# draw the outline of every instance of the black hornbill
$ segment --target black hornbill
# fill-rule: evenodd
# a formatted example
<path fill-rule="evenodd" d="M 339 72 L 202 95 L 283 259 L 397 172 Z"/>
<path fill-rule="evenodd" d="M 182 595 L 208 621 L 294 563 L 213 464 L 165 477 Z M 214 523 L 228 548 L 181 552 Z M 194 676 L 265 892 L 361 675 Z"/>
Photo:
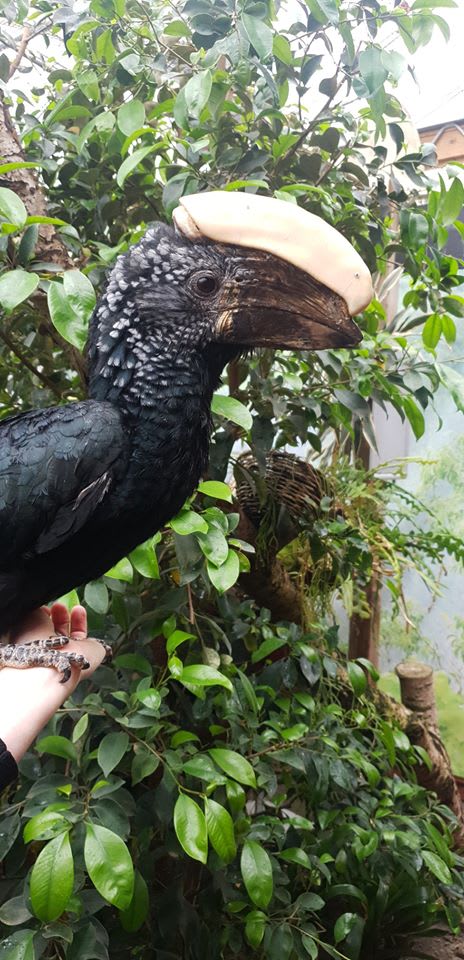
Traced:
<path fill-rule="evenodd" d="M 211 425 L 210 402 L 225 364 L 250 346 L 313 349 L 355 345 L 361 336 L 350 315 L 362 309 L 371 297 L 370 276 L 362 260 L 342 236 L 318 218 L 282 201 L 245 194 L 216 192 L 185 197 L 174 213 L 175 228 L 158 223 L 117 261 L 92 319 L 88 344 L 89 400 L 15 415 L 0 422 L 0 634 L 4 634 L 23 615 L 44 602 L 100 575 L 173 517 L 196 486 L 206 466 Z M 0 647 L 0 666 L 19 659 L 11 645 Z M 31 648 L 26 662 L 37 662 Z"/>

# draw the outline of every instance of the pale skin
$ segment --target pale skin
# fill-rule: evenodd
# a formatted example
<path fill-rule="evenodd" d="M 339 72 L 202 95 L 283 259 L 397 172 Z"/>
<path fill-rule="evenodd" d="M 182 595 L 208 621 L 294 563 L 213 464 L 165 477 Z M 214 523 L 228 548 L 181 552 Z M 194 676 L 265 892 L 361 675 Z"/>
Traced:
<path fill-rule="evenodd" d="M 83 671 L 76 665 L 71 665 L 71 676 L 64 684 L 57 681 L 57 671 L 53 667 L 35 666 L 22 669 L 7 666 L 0 670 L 0 736 L 17 763 L 46 724 L 74 690 L 81 679 L 90 677 L 105 658 L 105 649 L 99 641 L 87 637 L 87 615 L 83 606 L 75 606 L 70 613 L 63 603 L 54 603 L 50 609 L 43 607 L 33 612 L 13 633 L 10 641 L 23 644 L 46 639 L 55 634 L 70 637 L 73 652 L 82 654 L 90 664 L 90 668 Z"/>

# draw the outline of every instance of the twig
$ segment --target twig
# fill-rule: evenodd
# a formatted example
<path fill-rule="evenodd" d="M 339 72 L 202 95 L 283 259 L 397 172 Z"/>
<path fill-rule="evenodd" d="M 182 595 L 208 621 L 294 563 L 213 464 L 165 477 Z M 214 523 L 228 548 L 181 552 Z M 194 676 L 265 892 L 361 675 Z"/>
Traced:
<path fill-rule="evenodd" d="M 52 380 L 50 380 L 48 376 L 37 369 L 11 338 L 9 334 L 0 329 L 0 337 L 13 354 L 19 359 L 22 364 L 34 374 L 58 399 L 62 399 L 61 393 Z"/>
<path fill-rule="evenodd" d="M 29 24 L 26 24 L 23 29 L 21 37 L 16 54 L 10 65 L 9 72 L 9 79 L 11 79 L 18 68 L 27 48 L 27 46 L 32 35 L 32 30 Z"/>

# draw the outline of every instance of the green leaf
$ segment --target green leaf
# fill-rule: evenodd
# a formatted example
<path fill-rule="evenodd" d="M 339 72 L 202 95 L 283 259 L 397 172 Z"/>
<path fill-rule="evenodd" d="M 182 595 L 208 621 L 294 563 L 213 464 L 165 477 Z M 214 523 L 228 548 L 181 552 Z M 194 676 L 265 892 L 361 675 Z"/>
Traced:
<path fill-rule="evenodd" d="M 173 20 L 163 28 L 163 33 L 169 36 L 182 37 L 191 37 L 191 31 L 187 23 L 181 20 Z"/>
<path fill-rule="evenodd" d="M 78 313 L 74 310 L 71 302 L 66 295 L 64 285 L 56 281 L 52 281 L 49 285 L 47 296 L 48 307 L 51 319 L 54 326 L 65 340 L 80 350 L 84 348 L 87 339 L 88 327 L 88 318 L 84 319 L 82 311 Z"/>
<path fill-rule="evenodd" d="M 367 684 L 367 680 L 365 672 L 360 665 L 352 661 L 348 661 L 347 668 L 348 675 L 351 685 L 356 696 L 360 696 L 365 692 Z"/>
<path fill-rule="evenodd" d="M 190 797 L 180 793 L 174 809 L 174 828 L 179 842 L 186 853 L 193 859 L 206 863 L 208 851 L 208 841 L 206 819 L 199 805 Z"/>
<path fill-rule="evenodd" d="M 74 863 L 68 833 L 64 833 L 49 842 L 40 853 L 33 867 L 30 878 L 30 896 L 33 912 L 40 920 L 48 922 L 58 919 L 65 910 L 72 893 L 74 882 Z"/>
<path fill-rule="evenodd" d="M 273 46 L 272 51 L 275 57 L 288 66 L 293 64 L 293 56 L 290 44 L 287 38 L 282 35 L 276 34 L 273 38 Z"/>
<path fill-rule="evenodd" d="M 152 537 L 144 543 L 140 545 L 131 552 L 129 556 L 133 567 L 144 577 L 152 579 L 160 579 L 158 563 L 155 551 L 155 546 Z"/>
<path fill-rule="evenodd" d="M 358 914 L 347 912 L 337 918 L 334 928 L 334 939 L 336 944 L 338 944 L 348 936 L 358 919 Z"/>
<path fill-rule="evenodd" d="M 4 187 L 0 187 L 0 215 L 6 219 L 10 223 L 18 227 L 24 226 L 27 218 L 27 211 L 23 202 L 17 194 L 11 189 Z"/>
<path fill-rule="evenodd" d="M 117 115 L 117 124 L 122 133 L 126 136 L 129 136 L 143 126 L 145 122 L 145 110 L 144 105 L 139 99 L 134 99 L 122 104 L 119 109 Z"/>
<path fill-rule="evenodd" d="M 362 77 L 370 94 L 375 94 L 384 83 L 388 76 L 388 71 L 382 61 L 382 50 L 375 46 L 370 46 L 362 51 L 359 56 L 359 68 Z"/>
<path fill-rule="evenodd" d="M 68 821 L 64 818 L 62 814 L 54 810 L 47 809 L 33 816 L 24 827 L 23 836 L 24 842 L 28 843 L 34 840 L 47 840 L 53 838 L 67 830 L 69 826 Z"/>
<path fill-rule="evenodd" d="M 402 405 L 407 418 L 410 423 L 417 440 L 423 435 L 425 428 L 425 422 L 423 414 L 417 405 L 411 397 L 407 396 L 407 397 L 402 398 Z"/>
<path fill-rule="evenodd" d="M 52 735 L 41 738 L 37 743 L 36 748 L 39 753 L 45 753 L 73 761 L 77 760 L 77 752 L 73 743 L 65 737 L 60 735 Z"/>
<path fill-rule="evenodd" d="M 157 768 L 160 762 L 159 758 L 143 744 L 138 744 L 137 751 L 134 755 L 131 768 L 131 773 L 132 785 L 134 786 L 152 774 Z"/>
<path fill-rule="evenodd" d="M 88 69 L 83 71 L 79 63 L 75 78 L 78 86 L 84 95 L 86 97 L 90 100 L 98 101 L 99 97 L 99 92 L 98 77 L 94 70 Z"/>
<path fill-rule="evenodd" d="M 208 751 L 215 762 L 228 776 L 242 784 L 252 787 L 256 787 L 256 780 L 255 773 L 252 766 L 248 760 L 236 751 L 224 748 L 212 748 Z"/>
<path fill-rule="evenodd" d="M 34 273 L 30 273 L 20 269 L 11 271 L 7 271 L 0 276 L 0 304 L 6 313 L 10 313 L 33 293 L 37 287 L 40 279 L 38 275 Z"/>
<path fill-rule="evenodd" d="M 197 532 L 206 533 L 208 530 L 208 524 L 204 518 L 194 511 L 189 509 L 182 509 L 179 514 L 170 521 L 171 528 L 177 533 L 184 536 Z"/>
<path fill-rule="evenodd" d="M 137 149 L 125 159 L 119 168 L 117 174 L 117 185 L 122 188 L 122 187 L 126 179 L 136 168 L 143 160 L 147 156 L 157 148 L 155 144 L 150 146 L 142 147 Z"/>
<path fill-rule="evenodd" d="M 234 831 L 234 825 L 231 817 L 227 810 L 220 804 L 209 798 L 205 798 L 205 813 L 208 836 L 212 846 L 218 855 L 225 863 L 229 863 L 235 858 L 236 852 L 236 845 Z"/>
<path fill-rule="evenodd" d="M 188 81 L 183 90 L 183 94 L 188 113 L 193 117 L 198 118 L 201 112 L 208 102 L 211 93 L 212 85 L 212 76 L 210 70 L 207 69 L 194 74 Z"/>
<path fill-rule="evenodd" d="M 454 178 L 450 186 L 440 204 L 440 210 L 444 226 L 449 226 L 457 219 L 464 205 L 464 187 L 460 179 Z"/>
<path fill-rule="evenodd" d="M 280 853 L 280 857 L 285 861 L 295 864 L 305 869 L 311 869 L 311 862 L 306 852 L 302 848 L 296 847 L 287 848 Z"/>
<path fill-rule="evenodd" d="M 221 686 L 232 692 L 233 688 L 230 680 L 213 667 L 201 664 L 195 664 L 184 667 L 179 681 L 190 686 L 208 687 L 211 686 Z"/>
<path fill-rule="evenodd" d="M 177 649 L 179 645 L 191 639 L 195 639 L 194 635 L 180 630 L 176 630 L 171 634 L 170 634 L 167 640 L 166 647 L 167 653 L 170 655 Z"/>
<path fill-rule="evenodd" d="M 1 960 L 35 960 L 34 940 L 37 930 L 30 930 L 24 929 L 13 933 L 0 942 L 0 954 Z"/>
<path fill-rule="evenodd" d="M 251 414 L 244 404 L 243 404 L 234 397 L 223 395 L 217 393 L 213 395 L 211 406 L 213 413 L 220 415 L 243 428 L 247 432 L 251 429 L 253 421 Z"/>
<path fill-rule="evenodd" d="M 70 305 L 82 322 L 87 324 L 95 308 L 96 302 L 96 296 L 94 288 L 87 276 L 78 270 L 67 270 L 63 276 L 63 286 L 66 297 Z"/>
<path fill-rule="evenodd" d="M 337 0 L 306 0 L 309 8 L 315 19 L 322 23 L 328 22 L 332 24 L 337 24 L 339 21 L 339 13 Z"/>
<path fill-rule="evenodd" d="M 86 833 L 84 849 L 84 860 L 90 878 L 96 889 L 106 901 L 122 910 L 127 910 L 132 900 L 134 885 L 134 869 L 128 849 L 122 839 L 113 832 L 105 827 L 96 824 L 86 823 Z"/>
<path fill-rule="evenodd" d="M 246 794 L 242 787 L 234 780 L 227 780 L 226 785 L 226 794 L 229 806 L 233 814 L 236 815 L 240 813 L 245 806 L 246 800 Z"/>
<path fill-rule="evenodd" d="M 272 30 L 262 20 L 243 12 L 242 17 L 242 23 L 246 34 L 250 42 L 255 49 L 259 57 L 264 60 L 272 53 L 274 36 Z"/>
<path fill-rule="evenodd" d="M 447 343 L 450 344 L 454 343 L 456 339 L 456 324 L 454 320 L 449 316 L 445 314 L 441 314 L 441 319 L 442 331 Z"/>
<path fill-rule="evenodd" d="M 262 941 L 264 936 L 267 920 L 266 914 L 259 910 L 252 910 L 247 914 L 245 924 L 245 937 L 250 946 L 256 949 Z"/>
<path fill-rule="evenodd" d="M 116 767 L 126 752 L 129 744 L 129 737 L 127 733 L 123 732 L 117 732 L 113 733 L 108 733 L 99 744 L 97 758 L 100 766 L 105 776 L 108 777 L 109 773 Z"/>
<path fill-rule="evenodd" d="M 126 582 L 132 582 L 133 578 L 133 570 L 131 562 L 128 558 L 123 558 L 104 575 L 110 578 Z"/>
<path fill-rule="evenodd" d="M 84 597 L 85 603 L 93 609 L 97 613 L 103 615 L 107 613 L 109 605 L 109 595 L 107 587 L 100 581 L 95 581 L 87 584 L 84 591 Z"/>
<path fill-rule="evenodd" d="M 452 876 L 448 866 L 437 854 L 427 850 L 422 850 L 421 854 L 424 862 L 428 868 L 441 883 L 448 884 L 452 884 Z"/>
<path fill-rule="evenodd" d="M 138 931 L 143 924 L 148 915 L 149 909 L 149 893 L 147 885 L 144 879 L 137 869 L 134 876 L 134 886 L 133 895 L 130 903 L 126 910 L 120 912 L 119 918 L 122 926 L 125 931 L 131 933 Z"/>
<path fill-rule="evenodd" d="M 73 730 L 72 737 L 72 742 L 75 743 L 84 735 L 87 730 L 89 722 L 89 714 L 84 713 L 77 722 Z"/>
<path fill-rule="evenodd" d="M 430 350 L 434 350 L 438 343 L 442 332 L 442 319 L 440 315 L 436 314 L 431 314 L 425 323 L 422 332 L 422 339 L 425 346 Z"/>
<path fill-rule="evenodd" d="M 247 891 L 250 898 L 255 905 L 265 910 L 270 902 L 273 894 L 273 878 L 271 861 L 266 851 L 258 842 L 251 840 L 246 840 L 243 847 L 240 864 L 242 877 Z"/>
<path fill-rule="evenodd" d="M 237 553 L 230 548 L 227 557 L 227 558 L 221 566 L 217 567 L 209 561 L 207 563 L 207 570 L 209 579 L 217 591 L 221 594 L 225 592 L 235 584 L 238 578 L 240 571 L 240 562 Z"/>
<path fill-rule="evenodd" d="M 229 551 L 229 546 L 223 532 L 215 525 L 211 525 L 206 534 L 199 534 L 198 541 L 201 551 L 214 566 L 219 566 L 224 563 L 227 559 Z"/>
<path fill-rule="evenodd" d="M 198 492 L 209 497 L 232 502 L 232 495 L 229 485 L 223 482 L 210 480 L 212 481 L 203 481 L 198 486 Z"/>
<path fill-rule="evenodd" d="M 147 709 L 153 712 L 157 712 L 159 710 L 161 703 L 161 694 L 159 690 L 153 687 L 141 689 L 136 692 L 135 696 L 143 705 Z"/>

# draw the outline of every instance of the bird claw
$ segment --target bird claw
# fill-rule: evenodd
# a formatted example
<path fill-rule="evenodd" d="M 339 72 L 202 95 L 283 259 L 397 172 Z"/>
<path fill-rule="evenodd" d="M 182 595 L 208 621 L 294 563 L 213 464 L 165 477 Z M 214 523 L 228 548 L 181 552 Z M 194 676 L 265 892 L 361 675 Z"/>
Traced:
<path fill-rule="evenodd" d="M 60 683 L 66 683 L 70 678 L 72 664 L 82 670 L 90 669 L 90 664 L 85 656 L 71 651 L 62 652 L 61 648 L 69 644 L 71 638 L 63 636 L 54 636 L 43 640 L 26 644 L 9 644 L 0 646 L 0 668 L 7 667 L 22 669 L 36 666 L 53 667 L 61 674 Z"/>
<path fill-rule="evenodd" d="M 112 647 L 103 640 L 99 638 L 95 638 L 103 647 L 105 652 L 105 656 L 101 664 L 104 665 L 111 662 L 113 657 L 113 652 Z"/>

